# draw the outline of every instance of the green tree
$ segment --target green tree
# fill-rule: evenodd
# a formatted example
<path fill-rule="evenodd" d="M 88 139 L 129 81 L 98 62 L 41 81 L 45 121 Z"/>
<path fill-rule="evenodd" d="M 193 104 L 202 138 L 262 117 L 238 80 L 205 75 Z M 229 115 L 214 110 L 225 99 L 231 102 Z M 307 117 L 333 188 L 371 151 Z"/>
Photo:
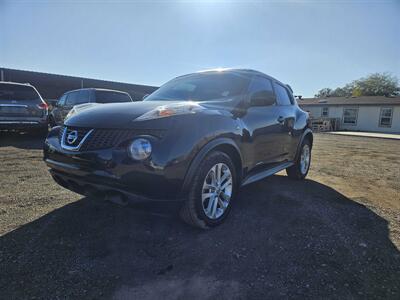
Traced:
<path fill-rule="evenodd" d="M 355 97 L 359 97 L 363 95 L 362 92 L 361 88 L 357 86 L 355 86 L 352 92 L 352 96 Z"/>
<path fill-rule="evenodd" d="M 356 87 L 360 89 L 362 95 L 367 96 L 389 96 L 395 94 L 397 94 L 400 90 L 398 79 L 394 76 L 393 76 L 388 73 L 373 73 L 373 74 L 355 81 L 354 84 Z"/>
<path fill-rule="evenodd" d="M 398 95 L 400 92 L 400 88 L 398 78 L 388 73 L 374 73 L 367 76 L 351 82 L 342 87 L 339 87 L 333 90 L 329 88 L 324 88 L 318 91 L 318 93 L 314 96 L 317 98 L 332 97 L 357 96 L 383 96 Z"/>
<path fill-rule="evenodd" d="M 317 94 L 315 94 L 315 97 L 318 98 L 322 98 L 329 97 L 331 95 L 332 91 L 332 89 L 328 88 L 324 88 L 320 90 L 319 90 Z"/>
<path fill-rule="evenodd" d="M 348 91 L 344 88 L 341 88 L 339 87 L 332 91 L 332 92 L 331 96 L 334 97 L 344 97 L 348 95 Z"/>

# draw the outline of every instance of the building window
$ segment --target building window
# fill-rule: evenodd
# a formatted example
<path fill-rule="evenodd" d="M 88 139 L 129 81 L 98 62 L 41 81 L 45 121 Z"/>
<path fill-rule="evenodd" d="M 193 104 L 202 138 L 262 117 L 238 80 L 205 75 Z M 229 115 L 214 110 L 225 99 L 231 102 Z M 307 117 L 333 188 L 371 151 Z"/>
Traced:
<path fill-rule="evenodd" d="M 322 117 L 328 117 L 329 115 L 329 108 L 327 107 L 322 107 L 322 114 L 321 112 Z"/>
<path fill-rule="evenodd" d="M 393 113 L 393 109 L 391 108 L 381 108 L 380 114 L 379 125 L 379 126 L 384 127 L 391 127 Z"/>
<path fill-rule="evenodd" d="M 358 108 L 345 108 L 343 114 L 343 124 L 352 125 L 356 125 L 357 123 Z"/>

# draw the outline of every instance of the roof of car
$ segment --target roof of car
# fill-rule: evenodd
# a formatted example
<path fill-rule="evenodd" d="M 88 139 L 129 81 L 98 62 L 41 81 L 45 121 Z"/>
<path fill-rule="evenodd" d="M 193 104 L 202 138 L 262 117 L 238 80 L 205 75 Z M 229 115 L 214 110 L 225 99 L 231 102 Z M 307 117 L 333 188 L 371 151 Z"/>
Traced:
<path fill-rule="evenodd" d="M 100 88 L 82 88 L 80 89 L 71 90 L 64 93 L 66 94 L 72 92 L 74 92 L 84 90 L 92 90 L 99 91 L 114 92 L 128 94 L 128 93 L 123 91 L 117 90 L 108 89 Z"/>
<path fill-rule="evenodd" d="M 0 84 L 7 84 L 14 85 L 27 86 L 31 86 L 31 87 L 33 86 L 28 83 L 20 83 L 16 82 L 4 81 L 0 81 Z"/>
<path fill-rule="evenodd" d="M 216 69 L 211 69 L 201 70 L 195 73 L 212 72 L 232 72 L 241 73 L 256 74 L 267 75 L 259 71 L 251 69 L 232 68 L 214 68 Z"/>
<path fill-rule="evenodd" d="M 190 73 L 185 75 L 179 76 L 176 78 L 184 77 L 190 75 L 201 73 L 206 73 L 211 72 L 209 73 L 216 72 L 221 72 L 234 73 L 251 76 L 254 75 L 258 75 L 266 77 L 279 83 L 287 87 L 293 92 L 291 87 L 289 85 L 282 82 L 271 76 L 259 71 L 251 69 L 239 68 L 214 68 L 216 69 L 211 69 L 201 70 L 194 73 Z"/>
<path fill-rule="evenodd" d="M 222 72 L 237 73 L 249 75 L 257 75 L 266 76 L 277 81 L 280 81 L 268 75 L 259 71 L 251 69 L 230 68 L 229 68 L 218 68 L 214 69 L 202 70 L 195 73 L 219 72 Z"/>

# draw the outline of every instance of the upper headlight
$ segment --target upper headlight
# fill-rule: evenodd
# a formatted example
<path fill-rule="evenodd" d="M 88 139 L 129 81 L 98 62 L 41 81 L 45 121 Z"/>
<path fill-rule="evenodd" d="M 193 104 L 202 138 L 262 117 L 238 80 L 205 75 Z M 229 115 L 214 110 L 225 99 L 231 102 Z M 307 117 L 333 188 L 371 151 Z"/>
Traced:
<path fill-rule="evenodd" d="M 191 114 L 195 113 L 204 109 L 204 108 L 197 103 L 195 102 L 186 102 L 184 103 L 178 103 L 163 105 L 156 108 L 142 115 L 135 119 L 136 120 L 140 121 L 144 120 L 148 120 L 167 117 L 177 115 L 187 114 Z"/>
<path fill-rule="evenodd" d="M 130 145 L 128 149 L 129 154 L 133 159 L 138 160 L 143 160 L 147 158 L 151 155 L 152 149 L 152 147 L 150 141 L 144 138 L 138 138 L 133 141 Z"/>

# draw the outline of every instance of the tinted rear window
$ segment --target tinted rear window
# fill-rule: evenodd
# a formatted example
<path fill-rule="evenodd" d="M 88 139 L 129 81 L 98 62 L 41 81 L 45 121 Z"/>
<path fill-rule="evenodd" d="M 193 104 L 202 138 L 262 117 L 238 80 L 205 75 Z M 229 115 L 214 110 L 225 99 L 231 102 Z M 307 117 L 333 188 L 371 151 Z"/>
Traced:
<path fill-rule="evenodd" d="M 79 90 L 81 91 L 76 91 L 68 93 L 66 103 L 66 105 L 71 106 L 77 105 L 90 102 L 90 92 L 87 90 Z"/>
<path fill-rule="evenodd" d="M 0 84 L 0 100 L 35 100 L 40 99 L 39 95 L 38 94 L 32 87 L 28 86 L 21 85 L 5 84 Z"/>
<path fill-rule="evenodd" d="M 96 102 L 99 103 L 113 103 L 128 102 L 132 102 L 132 101 L 129 95 L 124 93 L 108 91 L 96 91 Z"/>

